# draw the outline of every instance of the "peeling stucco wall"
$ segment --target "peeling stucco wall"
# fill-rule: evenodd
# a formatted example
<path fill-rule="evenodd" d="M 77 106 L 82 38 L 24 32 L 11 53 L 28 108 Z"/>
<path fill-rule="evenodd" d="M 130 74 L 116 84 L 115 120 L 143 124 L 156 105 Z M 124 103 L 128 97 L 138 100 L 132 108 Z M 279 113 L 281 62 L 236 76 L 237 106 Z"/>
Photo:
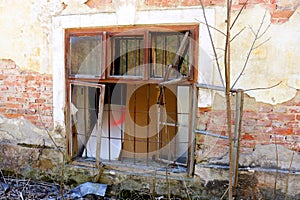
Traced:
<path fill-rule="evenodd" d="M 17 65 L 23 69 L 30 69 L 38 72 L 52 74 L 50 43 L 51 37 L 50 29 L 51 31 L 51 16 L 61 12 L 63 6 L 60 1 L 52 1 L 12 0 L 11 1 L 5 0 L 0 1 L 0 10 L 1 14 L 0 19 L 0 23 L 2 28 L 0 34 L 1 38 L 0 45 L 0 58 L 5 59 L 10 59 L 16 62 Z"/>
<path fill-rule="evenodd" d="M 30 69 L 38 72 L 51 74 L 53 67 L 58 67 L 52 65 L 52 17 L 60 15 L 88 14 L 103 12 L 130 12 L 133 16 L 129 19 L 125 19 L 123 14 L 119 14 L 119 24 L 135 23 L 134 15 L 136 10 L 163 9 L 170 7 L 178 7 L 182 8 L 183 5 L 194 5 L 190 2 L 179 2 L 175 1 L 171 4 L 158 4 L 153 1 L 146 1 L 144 5 L 142 1 L 109 0 L 111 1 L 81 0 L 72 1 L 68 0 L 36 1 L 15 0 L 9 1 L 3 0 L 0 4 L 1 15 L 0 19 L 0 23 L 3 28 L 0 34 L 1 38 L 6 38 L 0 41 L 0 58 L 14 60 L 17 65 L 23 69 Z M 250 56 L 250 60 L 246 69 L 236 87 L 246 89 L 272 86 L 282 81 L 280 85 L 272 89 L 259 91 L 250 91 L 247 93 L 258 101 L 273 104 L 281 103 L 290 100 L 296 93 L 296 89 L 300 88 L 299 73 L 300 68 L 296 66 L 300 59 L 300 47 L 294 44 L 299 43 L 299 28 L 298 24 L 300 19 L 298 1 L 277 1 L 275 5 L 279 8 L 289 9 L 294 10 L 287 22 L 279 24 L 272 23 L 267 31 L 259 41 L 257 41 L 257 45 L 266 40 L 268 40 L 265 44 L 254 50 Z M 259 5 L 250 7 L 243 11 L 232 32 L 237 34 L 243 27 L 247 28 L 232 42 L 232 83 L 236 79 L 242 68 L 253 38 L 250 26 L 255 32 L 262 22 L 264 27 L 268 27 L 274 12 L 267 10 L 265 5 Z M 224 6 L 213 7 L 217 12 L 215 27 L 224 31 L 225 11 Z M 224 37 L 216 32 L 216 46 L 220 48 L 224 46 Z M 220 84 L 218 75 L 215 68 L 214 81 L 215 84 Z M 235 9 L 233 16 L 239 11 Z M 264 23 L 262 18 L 266 12 Z M 211 79 L 208 74 L 206 79 Z M 200 5 L 194 3 L 196 7 Z"/>
<path fill-rule="evenodd" d="M 53 126 L 53 114 L 55 119 L 64 120 L 64 100 L 65 96 L 64 79 L 64 34 L 63 29 L 73 27 L 122 25 L 165 22 L 170 19 L 177 23 L 185 21 L 197 23 L 196 17 L 201 15 L 199 1 L 187 0 L 161 1 L 147 0 L 143 1 L 135 0 L 43 0 L 39 1 L 27 0 L 1 0 L 0 5 L 0 24 L 2 28 L 1 32 L 0 51 L 1 72 L 0 77 L 0 91 L 6 94 L 0 97 L 0 111 L 8 116 L 23 117 L 30 122 L 39 122 L 40 114 L 37 112 L 41 105 L 47 105 L 44 121 L 48 120 L 48 127 Z M 260 144 L 275 143 L 270 140 L 270 135 L 274 135 L 282 143 L 295 145 L 289 149 L 299 151 L 300 139 L 296 135 L 300 135 L 299 125 L 300 119 L 299 109 L 300 69 L 298 65 L 300 58 L 300 26 L 299 1 L 282 1 L 276 1 L 271 5 L 253 5 L 244 10 L 233 29 L 233 35 L 237 34 L 241 29 L 246 28 L 234 40 L 232 44 L 232 83 L 240 73 L 252 41 L 254 37 L 251 28 L 255 31 L 261 25 L 265 28 L 271 23 L 269 28 L 256 44 L 266 41 L 263 45 L 253 51 L 247 67 L 235 87 L 245 89 L 265 88 L 281 83 L 277 86 L 266 90 L 255 90 L 246 92 L 249 96 L 246 100 L 242 141 L 244 153 L 254 153 L 245 159 L 244 164 L 248 164 L 254 161 L 259 161 L 261 155 L 271 153 Z M 1 118 L 0 122 L 1 141 L 11 143 L 6 147 L 1 147 L 4 155 L 9 158 L 13 151 L 20 161 L 26 156 L 31 159 L 28 166 L 40 168 L 50 174 L 54 172 L 60 173 L 59 167 L 51 166 L 62 162 L 61 155 L 49 162 L 49 158 L 57 152 L 45 131 L 38 130 L 37 134 L 25 129 L 32 126 L 26 122 Z M 204 41 L 200 32 L 201 45 L 199 67 L 204 82 L 220 85 L 219 77 L 216 68 L 212 68 L 211 53 L 208 40 Z M 207 112 L 203 118 L 205 125 L 212 129 L 221 130 L 225 117 L 219 122 L 212 117 L 220 117 L 224 112 L 224 107 L 220 107 L 220 102 L 224 101 L 223 94 L 219 93 L 214 95 L 212 101 L 213 112 Z M 212 25 L 221 30 L 225 30 L 225 13 L 224 1 L 215 0 L 207 9 L 212 19 Z M 218 153 L 217 157 L 223 156 L 227 149 L 226 143 L 210 139 L 212 148 L 216 147 Z M 224 38 L 221 34 L 214 32 L 216 46 L 221 49 L 224 47 Z M 33 98 L 32 94 L 46 94 L 40 90 L 44 86 L 48 93 L 54 94 L 52 103 L 52 96 Z M 35 165 L 43 145 L 50 147 L 41 158 L 40 166 Z M 60 141 L 60 147 L 65 147 L 64 134 L 55 134 L 54 128 L 53 136 Z M 11 160 L 2 161 L 3 166 L 9 168 Z M 34 145 L 35 150 L 27 146 L 19 147 L 20 143 Z M 268 158 L 274 168 L 274 154 Z M 24 150 L 28 150 L 29 154 L 21 155 Z M 280 151 L 291 152 L 287 147 Z M 24 163 L 15 161 L 17 167 Z M 205 58 L 201 57 L 203 52 L 208 54 Z M 234 9 L 233 17 L 237 14 L 238 10 Z M 284 12 L 275 10 L 282 7 Z M 42 78 L 39 74 L 48 74 Z M 17 132 L 21 129 L 27 130 L 24 132 Z M 27 138 L 28 134 L 36 138 Z M 222 57 L 222 50 L 217 51 Z M 52 82 L 51 75 L 54 83 L 52 92 Z M 130 16 L 125 12 L 130 10 Z M 287 160 L 282 166 L 287 166 Z M 228 161 L 224 159 L 222 165 Z M 298 162 L 295 168 L 300 167 Z M 262 22 L 264 14 L 266 19 Z M 7 67 L 9 62 L 12 67 Z M 34 154 L 33 159 L 29 156 Z M 21 93 L 25 95 L 20 98 Z M 21 91 L 14 88 L 21 88 Z M 12 84 L 8 87 L 7 83 Z"/>
<path fill-rule="evenodd" d="M 296 94 L 297 89 L 300 89 L 300 70 L 299 66 L 300 56 L 300 48 L 298 44 L 300 39 L 300 28 L 298 25 L 300 20 L 299 7 L 288 21 L 282 24 L 270 24 L 271 17 L 270 13 L 263 6 L 255 6 L 254 8 L 243 11 L 232 30 L 232 37 L 239 33 L 241 29 L 246 28 L 233 40 L 231 50 L 232 54 L 231 73 L 232 85 L 241 72 L 252 43 L 255 37 L 252 31 L 257 31 L 260 25 L 262 27 L 261 36 L 254 45 L 255 48 L 250 55 L 250 58 L 245 70 L 235 87 L 244 89 L 267 88 L 275 85 L 281 82 L 281 84 L 270 89 L 249 91 L 247 93 L 258 101 L 275 105 L 279 103 L 285 102 L 293 98 Z M 224 30 L 225 22 L 225 16 L 217 15 L 216 25 L 220 30 Z M 224 36 L 216 33 L 217 39 L 216 47 L 224 49 Z M 220 85 L 220 80 L 216 72 L 215 75 L 215 83 Z M 218 7 L 216 13 L 225 13 L 225 9 Z M 236 16 L 238 11 L 234 11 L 233 17 Z M 218 52 L 222 55 L 222 51 Z"/>

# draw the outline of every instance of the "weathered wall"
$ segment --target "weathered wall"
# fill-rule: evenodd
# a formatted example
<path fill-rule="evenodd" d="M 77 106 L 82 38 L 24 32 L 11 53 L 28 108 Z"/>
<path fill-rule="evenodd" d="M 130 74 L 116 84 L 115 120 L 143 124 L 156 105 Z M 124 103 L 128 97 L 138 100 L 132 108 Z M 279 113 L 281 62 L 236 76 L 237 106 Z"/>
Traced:
<path fill-rule="evenodd" d="M 53 128 L 52 107 L 53 106 L 52 101 L 53 94 L 52 87 L 52 75 L 45 75 L 32 71 L 24 71 L 19 68 L 12 60 L 0 60 L 0 89 L 1 93 L 0 100 L 0 113 L 9 118 L 23 118 L 41 127 L 44 127 L 52 129 Z"/>
<path fill-rule="evenodd" d="M 256 102 L 255 99 L 245 95 L 244 104 L 244 109 L 242 122 L 241 153 L 248 154 L 254 153 L 260 145 L 277 144 L 284 146 L 287 149 L 293 150 L 297 152 L 299 151 L 300 143 L 299 133 L 300 113 L 299 107 L 300 103 L 300 92 L 298 91 L 295 97 L 291 100 L 287 102 L 275 105 L 272 105 L 264 103 Z M 217 105 L 209 109 L 200 109 L 199 113 L 198 128 L 222 135 L 226 135 L 226 112 L 224 111 L 225 103 L 225 99 L 220 95 L 216 95 L 214 104 Z M 205 161 L 211 158 L 221 157 L 227 154 L 227 147 L 228 141 L 225 139 L 218 138 L 205 135 L 196 135 L 198 147 L 197 158 L 198 162 Z M 234 120 L 233 118 L 232 124 L 234 124 Z"/>
<path fill-rule="evenodd" d="M 270 153 L 261 144 L 267 145 L 274 150 L 274 143 L 281 144 L 285 148 L 280 150 L 289 153 L 293 150 L 299 151 L 300 92 L 299 67 L 300 54 L 299 39 L 300 28 L 298 25 L 300 20 L 299 9 L 299 0 L 249 0 L 247 5 L 233 29 L 233 35 L 245 27 L 232 44 L 232 82 L 236 79 L 242 68 L 249 49 L 254 37 L 251 29 L 256 31 L 261 24 L 265 29 L 271 21 L 270 27 L 254 46 L 266 41 L 263 45 L 253 50 L 247 67 L 240 80 L 234 87 L 246 89 L 268 87 L 281 82 L 279 86 L 266 90 L 254 90 L 246 92 L 245 111 L 243 115 L 242 142 L 241 152 L 254 157 L 242 157 L 240 164 L 269 167 L 276 167 L 273 156 L 268 157 L 271 165 L 253 161 L 262 160 L 264 154 Z M 131 11 L 129 19 L 117 18 L 119 24 L 133 23 L 139 19 L 135 18 L 135 11 L 178 9 L 186 7 L 200 7 L 199 0 L 147 0 L 143 1 L 115 0 L 44 0 L 40 1 L 26 0 L 2 0 L 0 4 L 0 24 L 2 28 L 0 46 L 0 114 L 8 118 L 23 118 L 42 128 L 54 129 L 53 124 L 53 111 L 55 104 L 53 93 L 53 87 L 60 89 L 61 85 L 53 86 L 53 71 L 61 66 L 55 66 L 52 62 L 53 58 L 52 53 L 57 49 L 52 49 L 52 28 L 61 24 L 52 24 L 52 16 L 82 14 L 126 12 L 125 5 Z M 1 131 L 5 135 L 0 142 L 14 143 L 1 148 L 2 156 L 1 168 L 11 168 L 10 161 L 17 169 L 25 165 L 25 171 L 31 167 L 40 169 L 42 174 L 61 173 L 56 164 L 63 162 L 61 157 L 50 158 L 52 153 L 57 153 L 46 133 L 34 143 L 36 150 L 30 147 L 31 140 L 25 140 L 26 147 L 20 147 L 17 143 L 24 143 L 24 138 L 37 136 L 29 131 L 22 132 L 22 138 L 12 133 L 16 130 L 7 126 L 8 122 L 2 120 L 0 126 Z M 213 93 L 212 107 L 207 109 L 200 109 L 198 127 L 224 135 L 226 128 L 224 98 L 222 93 Z M 197 136 L 198 145 L 197 158 L 199 162 L 210 160 L 216 163 L 222 164 L 228 162 L 224 153 L 227 147 L 227 141 L 206 136 Z M 225 13 L 224 0 L 203 0 L 205 6 L 215 10 L 215 27 L 223 31 L 225 27 Z M 237 14 L 245 0 L 233 0 L 233 17 Z M 224 37 L 220 33 L 214 33 L 217 47 L 223 49 L 224 43 Z M 220 85 L 218 73 L 214 67 L 214 72 L 203 79 L 211 80 L 212 75 L 214 84 Z M 60 142 L 60 146 L 64 146 L 64 135 L 53 134 Z M 44 152 L 40 154 L 44 139 L 49 146 Z M 280 167 L 286 168 L 288 161 L 282 158 L 284 163 Z M 222 158 L 222 162 L 217 162 L 211 158 Z M 27 162 L 21 155 L 25 151 L 29 151 L 23 156 L 27 157 Z M 17 162 L 11 159 L 11 155 L 16 155 Z M 293 167 L 299 170 L 299 163 Z M 265 14 L 265 21 L 261 20 Z M 13 139 L 20 138 L 19 142 Z M 218 53 L 222 56 L 222 50 Z M 56 132 L 61 129 L 55 128 Z"/>
<path fill-rule="evenodd" d="M 243 67 L 243 65 L 252 41 L 254 37 L 250 27 L 255 31 L 262 23 L 264 28 L 272 22 L 266 33 L 257 42 L 255 46 L 268 39 L 266 43 L 253 51 L 246 69 L 235 87 L 246 89 L 262 87 L 268 87 L 281 82 L 280 86 L 267 90 L 259 90 L 246 92 L 260 102 L 274 104 L 281 103 L 290 100 L 296 95 L 296 91 L 300 86 L 298 75 L 300 68 L 296 66 L 299 59 L 299 47 L 295 44 L 299 42 L 299 26 L 296 26 L 300 19 L 297 9 L 300 1 L 249 1 L 245 11 L 243 11 L 233 30 L 235 34 L 245 27 L 246 29 L 232 42 L 232 82 L 237 78 Z M 36 72 L 50 74 L 52 73 L 52 23 L 51 16 L 86 13 L 109 12 L 114 12 L 130 1 L 131 9 L 143 10 L 177 8 L 189 7 L 194 6 L 199 7 L 200 3 L 196 0 L 191 0 L 157 1 L 153 0 L 139 1 L 112 0 L 66 1 L 53 0 L 49 1 L 36 2 L 32 1 L 17 2 L 11 1 L 2 1 L 0 7 L 2 12 L 0 20 L 1 27 L 6 27 L 0 34 L 6 40 L 1 40 L 0 50 L 0 58 L 7 59 L 12 59 L 20 69 L 32 70 Z M 206 6 L 214 6 L 217 12 L 215 25 L 219 30 L 224 30 L 225 15 L 224 0 L 218 1 L 203 1 Z M 216 32 L 216 47 L 223 49 L 224 37 Z M 233 1 L 234 17 L 244 1 Z M 220 85 L 220 81 L 216 68 L 215 70 L 213 83 Z M 267 10 L 264 23 L 262 20 L 266 8 Z M 13 15 L 10 13 L 18 13 L 18 15 Z M 207 77 L 208 81 L 212 78 Z M 219 53 L 222 55 L 222 49 Z"/>

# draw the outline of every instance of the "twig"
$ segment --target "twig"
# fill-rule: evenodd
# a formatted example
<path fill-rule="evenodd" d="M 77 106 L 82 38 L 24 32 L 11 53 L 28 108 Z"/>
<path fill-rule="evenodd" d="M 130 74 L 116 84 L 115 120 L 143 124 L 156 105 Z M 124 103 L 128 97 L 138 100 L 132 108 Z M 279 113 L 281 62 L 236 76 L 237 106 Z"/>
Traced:
<path fill-rule="evenodd" d="M 64 153 L 56 143 L 54 139 L 47 128 L 46 129 L 45 123 L 44 123 L 40 114 L 40 111 L 38 106 L 38 112 L 40 123 L 43 125 L 44 129 L 48 135 L 50 139 L 56 148 L 62 155 L 62 164 L 60 186 L 60 193 L 62 197 L 62 200 L 66 199 L 64 197 L 63 185 L 64 183 L 64 167 L 65 159 L 65 155 Z"/>
<path fill-rule="evenodd" d="M 7 184 L 6 180 L 3 174 L 2 169 L 0 169 L 0 172 L 4 182 L 5 183 Z"/>
<path fill-rule="evenodd" d="M 171 192 L 170 185 L 168 177 L 168 164 L 166 167 L 166 178 L 168 189 L 168 200 L 172 199 L 171 198 Z"/>
<path fill-rule="evenodd" d="M 241 71 L 231 87 L 231 90 L 235 86 L 243 74 L 245 70 L 247 65 L 248 65 L 249 60 L 253 50 L 258 47 L 256 46 L 255 48 L 255 45 L 259 38 L 263 36 L 266 32 L 269 26 L 260 34 L 262 27 L 263 26 L 266 15 L 267 12 L 265 11 L 264 15 L 260 24 L 256 32 L 255 33 L 252 27 L 249 27 L 252 32 L 253 33 L 255 37 L 247 54 L 246 59 L 244 63 L 243 67 Z M 260 44 L 259 46 L 261 46 Z"/>
<path fill-rule="evenodd" d="M 220 33 L 224 36 L 226 37 L 226 34 L 219 29 L 217 29 L 217 28 L 212 26 L 208 24 L 206 23 L 208 22 L 203 22 L 195 18 L 195 20 L 199 22 L 201 24 L 203 24 L 209 27 L 210 28 L 211 28 Z"/>
<path fill-rule="evenodd" d="M 268 24 L 268 26 L 265 28 L 265 30 L 261 33 L 261 35 L 258 36 L 258 39 L 260 39 L 266 32 L 269 29 L 271 25 L 271 23 Z M 263 18 L 263 22 L 265 18 Z M 266 11 L 265 11 L 266 12 Z M 266 14 L 266 13 L 265 14 Z"/>
<path fill-rule="evenodd" d="M 19 196 L 21 200 L 24 200 L 22 192 L 19 192 Z"/>
<path fill-rule="evenodd" d="M 239 31 L 236 35 L 234 35 L 230 41 L 231 42 L 240 34 L 247 28 L 245 27 Z"/>
<path fill-rule="evenodd" d="M 212 36 L 209 24 L 208 23 L 202 0 L 199 0 L 202 8 L 203 15 L 207 29 L 209 36 L 213 51 L 217 67 L 218 71 L 221 81 L 223 87 L 225 87 L 224 82 L 221 71 L 221 69 L 218 59 L 217 59 L 218 57 L 215 46 Z"/>
<path fill-rule="evenodd" d="M 188 200 L 191 200 L 191 197 L 190 197 L 186 183 L 183 179 L 182 181 L 185 189 L 186 195 L 187 193 Z"/>
<path fill-rule="evenodd" d="M 156 178 L 157 171 L 155 168 L 154 174 L 153 185 L 152 196 L 154 197 L 156 194 L 156 182 L 157 176 Z"/>
<path fill-rule="evenodd" d="M 270 89 L 278 86 L 283 82 L 281 81 L 276 84 L 268 87 L 254 88 L 249 89 L 245 89 L 244 92 L 256 90 L 261 90 Z"/>
<path fill-rule="evenodd" d="M 261 46 L 267 42 L 272 38 L 270 36 L 269 38 L 257 45 L 258 46 L 253 47 L 253 49 L 256 49 Z"/>
<path fill-rule="evenodd" d="M 224 193 L 221 197 L 220 200 L 222 200 L 228 192 L 229 188 L 228 186 Z"/>
<path fill-rule="evenodd" d="M 275 147 L 276 161 L 276 172 L 275 176 L 274 189 L 274 199 L 276 200 L 277 195 L 276 188 L 277 190 L 277 185 L 278 171 L 279 164 L 278 155 L 278 148 L 276 138 L 275 136 Z"/>
<path fill-rule="evenodd" d="M 287 199 L 288 191 L 289 183 L 289 179 L 291 171 L 291 168 L 293 163 L 295 151 L 293 149 L 292 154 L 292 155 L 290 163 L 288 170 L 288 172 L 286 182 L 285 194 L 284 199 L 285 200 Z M 296 141 L 295 139 L 294 142 L 294 146 L 296 142 Z"/>
<path fill-rule="evenodd" d="M 243 5 L 241 9 L 239 11 L 239 13 L 238 13 L 230 27 L 230 29 L 232 29 L 235 23 L 239 17 L 241 13 L 244 9 L 246 6 L 248 2 L 248 0 L 243 4 Z"/>
<path fill-rule="evenodd" d="M 22 191 L 20 192 L 21 194 L 28 185 L 31 179 L 28 179 L 26 183 L 22 189 Z"/>

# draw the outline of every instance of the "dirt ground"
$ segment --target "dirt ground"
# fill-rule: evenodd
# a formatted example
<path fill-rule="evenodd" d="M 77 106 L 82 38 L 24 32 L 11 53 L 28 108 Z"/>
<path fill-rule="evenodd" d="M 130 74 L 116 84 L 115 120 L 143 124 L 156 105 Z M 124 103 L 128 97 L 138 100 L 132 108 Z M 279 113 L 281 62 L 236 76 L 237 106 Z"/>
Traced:
<path fill-rule="evenodd" d="M 86 195 L 83 197 L 72 197 L 72 189 L 66 189 L 62 190 L 59 184 L 40 181 L 36 181 L 28 179 L 24 179 L 12 177 L 2 177 L 1 180 L 0 196 L 0 200 L 64 200 L 62 199 L 69 200 L 73 199 L 76 200 L 117 200 L 115 199 L 121 200 L 125 199 L 146 200 L 150 199 L 157 200 L 161 200 L 168 199 L 162 196 L 156 197 L 152 196 L 149 191 L 132 191 L 126 190 L 120 191 L 117 196 L 104 196 L 104 197 L 92 194 Z M 180 198 L 170 198 L 172 199 L 181 200 Z"/>

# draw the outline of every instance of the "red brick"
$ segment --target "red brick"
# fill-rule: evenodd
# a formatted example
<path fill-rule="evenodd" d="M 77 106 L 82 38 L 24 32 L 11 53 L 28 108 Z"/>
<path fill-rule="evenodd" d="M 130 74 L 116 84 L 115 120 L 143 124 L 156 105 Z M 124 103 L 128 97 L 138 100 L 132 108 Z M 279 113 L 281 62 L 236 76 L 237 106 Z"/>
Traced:
<path fill-rule="evenodd" d="M 297 114 L 296 116 L 296 120 L 300 121 L 300 114 Z"/>
<path fill-rule="evenodd" d="M 288 128 L 276 128 L 274 127 L 270 129 L 266 132 L 273 134 L 286 135 L 292 135 L 293 133 L 293 129 L 291 128 L 286 127 Z"/>
<path fill-rule="evenodd" d="M 1 59 L 0 68 L 8 69 L 12 69 L 16 68 L 16 66 L 15 62 L 9 59 Z"/>
<path fill-rule="evenodd" d="M 22 104 L 18 103 L 12 103 L 6 102 L 5 105 L 6 108 L 21 108 L 24 106 Z"/>
<path fill-rule="evenodd" d="M 268 114 L 267 117 L 269 120 L 273 120 L 286 121 L 291 121 L 295 120 L 295 115 L 293 114 L 283 114 L 279 113 L 277 114 Z"/>
<path fill-rule="evenodd" d="M 19 118 L 25 115 L 23 114 L 5 114 L 4 113 L 5 117 L 10 118 Z"/>
<path fill-rule="evenodd" d="M 37 115 L 25 115 L 24 118 L 32 122 L 35 122 L 39 120 L 39 116 Z"/>
<path fill-rule="evenodd" d="M 25 109 L 25 114 L 36 114 L 36 109 Z"/>
<path fill-rule="evenodd" d="M 45 101 L 45 99 L 36 99 L 35 102 L 38 103 L 44 103 Z"/>
<path fill-rule="evenodd" d="M 300 126 L 300 122 L 296 121 L 290 121 L 292 122 L 288 122 L 285 124 L 289 127 L 297 128 L 300 127 L 299 124 Z"/>
<path fill-rule="evenodd" d="M 273 106 L 269 105 L 263 105 L 265 106 L 261 106 L 258 108 L 258 112 L 265 113 L 269 113 L 273 111 Z"/>
<path fill-rule="evenodd" d="M 300 113 L 300 107 L 292 107 L 287 110 L 291 113 Z"/>
<path fill-rule="evenodd" d="M 288 111 L 288 107 L 284 106 L 275 106 L 273 109 L 274 113 L 287 113 Z"/>
<path fill-rule="evenodd" d="M 25 82 L 31 81 L 36 79 L 36 76 L 31 75 L 27 75 L 26 77 L 25 75 Z"/>
<path fill-rule="evenodd" d="M 0 74 L 0 80 L 3 80 L 7 78 L 7 75 L 3 74 Z"/>
<path fill-rule="evenodd" d="M 112 0 L 89 0 L 84 3 L 91 8 L 96 8 L 98 7 L 107 5 L 112 3 Z"/>
<path fill-rule="evenodd" d="M 25 91 L 26 89 L 26 92 L 33 92 L 37 91 L 37 88 L 33 87 L 26 87 Z"/>
<path fill-rule="evenodd" d="M 272 19 L 289 19 L 290 17 L 294 12 L 294 10 L 276 10 L 272 13 L 271 14 Z"/>
<path fill-rule="evenodd" d="M 200 0 L 183 0 L 182 5 L 183 6 L 194 6 L 201 5 L 200 2 Z M 202 0 L 204 5 L 205 3 L 206 2 L 208 1 Z"/>
<path fill-rule="evenodd" d="M 4 85 L 9 86 L 15 86 L 16 82 L 14 81 L 9 80 L 5 80 L 3 81 Z"/>
<path fill-rule="evenodd" d="M 254 140 L 255 138 L 253 135 L 246 133 L 244 134 L 243 134 L 241 139 L 244 140 Z"/>
<path fill-rule="evenodd" d="M 243 114 L 243 119 L 258 119 L 258 115 L 257 112 L 253 111 L 244 111 Z"/>
<path fill-rule="evenodd" d="M 300 135 L 300 128 L 296 128 L 298 129 L 294 130 L 295 135 Z"/>
<path fill-rule="evenodd" d="M 283 19 L 279 18 L 271 18 L 271 23 L 276 24 L 281 24 L 286 22 L 290 19 L 286 18 L 281 18 Z M 296 104 L 291 104 L 294 105 Z"/>
<path fill-rule="evenodd" d="M 255 145 L 256 147 L 257 142 L 254 140 L 242 140 L 240 144 L 241 147 L 254 149 Z"/>
<path fill-rule="evenodd" d="M 257 141 L 270 142 L 270 134 L 264 132 L 262 133 L 257 133 L 256 135 L 256 139 Z"/>
<path fill-rule="evenodd" d="M 272 123 L 270 120 L 265 120 L 261 119 L 263 120 L 257 120 L 256 125 L 256 126 L 260 126 L 269 127 L 273 124 Z"/>

